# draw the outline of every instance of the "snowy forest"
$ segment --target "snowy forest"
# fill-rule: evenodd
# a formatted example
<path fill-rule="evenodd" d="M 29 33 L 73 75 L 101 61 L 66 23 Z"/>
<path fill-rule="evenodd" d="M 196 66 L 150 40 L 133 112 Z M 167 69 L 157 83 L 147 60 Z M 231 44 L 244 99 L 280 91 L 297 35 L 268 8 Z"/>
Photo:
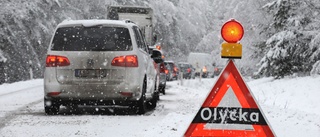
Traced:
<path fill-rule="evenodd" d="M 34 76 L 32 78 L 42 78 L 45 65 L 46 53 L 54 30 L 57 24 L 67 19 L 105 19 L 107 16 L 107 6 L 112 5 L 147 6 L 154 9 L 154 21 L 156 33 L 158 40 L 166 54 L 166 59 L 176 61 L 186 61 L 187 57 L 190 52 L 202 52 L 212 54 L 215 60 L 217 65 L 224 65 L 225 60 L 220 59 L 220 46 L 223 41 L 220 35 L 220 29 L 223 23 L 233 18 L 242 23 L 245 29 L 245 33 L 241 42 L 243 46 L 243 58 L 236 61 L 239 68 L 243 75 L 257 77 L 271 76 L 277 78 L 282 78 L 286 76 L 295 75 L 301 76 L 310 75 L 313 66 L 320 58 L 320 12 L 320 2 L 317 0 L 306 0 L 302 1 L 298 0 L 247 0 L 243 1 L 235 0 L 158 0 L 134 0 L 130 1 L 122 0 L 35 0 L 31 1 L 25 0 L 0 0 L 0 21 L 0 84 L 30 79 L 30 68 Z"/>

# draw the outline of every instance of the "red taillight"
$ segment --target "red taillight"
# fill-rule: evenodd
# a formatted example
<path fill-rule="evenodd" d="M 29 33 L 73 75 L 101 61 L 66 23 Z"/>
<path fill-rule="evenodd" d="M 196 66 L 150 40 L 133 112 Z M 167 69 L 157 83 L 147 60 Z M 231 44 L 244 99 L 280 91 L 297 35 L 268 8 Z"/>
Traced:
<path fill-rule="evenodd" d="M 156 49 L 161 50 L 161 46 L 159 44 L 158 46 L 157 44 Z"/>
<path fill-rule="evenodd" d="M 189 67 L 187 70 L 188 73 L 191 73 L 191 69 Z"/>
<path fill-rule="evenodd" d="M 62 92 L 51 92 L 46 94 L 49 96 L 57 96 Z"/>
<path fill-rule="evenodd" d="M 114 58 L 111 63 L 112 66 L 127 67 L 138 67 L 138 59 L 136 55 L 129 55 L 127 56 L 119 56 Z"/>
<path fill-rule="evenodd" d="M 174 67 L 174 71 L 177 72 L 178 72 L 178 69 L 175 65 Z"/>
<path fill-rule="evenodd" d="M 168 74 L 170 72 L 166 69 L 165 68 L 165 73 Z"/>
<path fill-rule="evenodd" d="M 49 55 L 47 55 L 46 62 L 46 67 L 50 67 L 65 66 L 69 66 L 70 64 L 70 62 L 68 58 L 63 56 Z"/>
<path fill-rule="evenodd" d="M 165 66 L 164 63 L 161 63 L 160 66 L 160 73 L 167 73 L 165 74 L 169 73 L 165 71 L 168 71 Z"/>

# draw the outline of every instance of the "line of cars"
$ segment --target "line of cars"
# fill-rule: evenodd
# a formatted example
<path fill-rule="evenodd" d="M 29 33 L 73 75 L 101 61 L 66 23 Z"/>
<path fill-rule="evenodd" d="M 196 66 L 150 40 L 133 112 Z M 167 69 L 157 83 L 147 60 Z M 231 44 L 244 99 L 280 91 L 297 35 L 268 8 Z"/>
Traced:
<path fill-rule="evenodd" d="M 149 49 L 145 42 L 141 31 L 137 25 L 131 22 L 114 20 L 71 20 L 60 23 L 57 28 L 52 39 L 47 53 L 46 64 L 44 75 L 44 108 L 46 114 L 58 114 L 61 105 L 76 109 L 80 105 L 114 105 L 127 106 L 139 114 L 144 114 L 148 108 L 155 108 L 159 97 L 160 73 L 156 65 L 163 62 L 162 53 L 156 50 Z"/>
<path fill-rule="evenodd" d="M 177 80 L 180 72 L 186 78 L 194 78 L 196 73 L 195 69 L 191 64 L 183 63 L 176 64 L 172 61 L 164 61 L 161 50 L 151 46 L 157 39 L 153 35 L 153 9 L 145 7 L 134 7 L 110 6 L 108 9 L 108 20 L 71 20 L 60 23 L 57 27 L 53 36 L 47 53 L 46 64 L 44 75 L 44 106 L 46 114 L 58 114 L 61 106 L 65 106 L 76 110 L 79 105 L 101 105 L 126 106 L 133 110 L 139 114 L 144 114 L 148 108 L 155 108 L 159 99 L 159 93 L 165 94 L 166 85 L 166 81 Z"/>
<path fill-rule="evenodd" d="M 144 114 L 148 108 L 155 108 L 159 97 L 159 93 L 165 94 L 166 81 L 177 80 L 181 72 L 184 78 L 194 78 L 196 72 L 190 63 L 178 63 L 178 66 L 172 61 L 163 61 L 162 52 L 146 45 L 141 31 L 137 25 L 129 21 L 107 20 L 71 20 L 60 23 L 57 28 L 52 39 L 47 53 L 46 64 L 44 75 L 44 106 L 46 114 L 58 114 L 61 105 L 76 109 L 80 105 L 114 105 L 127 106 L 139 114 Z"/>
<path fill-rule="evenodd" d="M 47 53 L 46 64 L 44 75 L 44 106 L 46 114 L 58 114 L 61 105 L 76 110 L 79 105 L 88 106 L 94 105 L 111 106 L 125 106 L 139 114 L 144 114 L 150 108 L 155 108 L 159 99 L 159 93 L 165 94 L 167 70 L 163 61 L 162 52 L 151 46 L 157 39 L 153 35 L 153 9 L 146 7 L 108 6 L 108 20 L 70 20 L 60 23 L 57 27 L 53 36 Z"/>
<path fill-rule="evenodd" d="M 146 44 L 145 33 L 137 24 L 127 20 L 69 20 L 63 22 L 58 25 L 52 38 L 48 49 L 46 61 L 46 66 L 44 74 L 44 105 L 45 113 L 49 115 L 58 114 L 61 106 L 65 106 L 76 111 L 79 105 L 86 106 L 125 106 L 131 110 L 138 114 L 143 114 L 149 109 L 155 108 L 159 99 L 159 93 L 165 94 L 166 85 L 166 81 L 177 80 L 181 72 L 184 78 L 194 78 L 196 74 L 195 68 L 191 64 L 181 62 L 176 65 L 173 61 L 164 61 L 163 54 L 161 50 Z M 134 10 L 130 6 L 129 10 Z"/>
<path fill-rule="evenodd" d="M 173 61 L 165 61 L 164 63 L 166 66 L 168 70 L 167 76 L 167 80 L 170 81 L 174 80 L 178 80 L 181 74 L 183 79 L 188 79 L 195 78 L 195 68 L 190 64 L 186 62 L 178 62 L 177 64 Z"/>
<path fill-rule="evenodd" d="M 193 68 L 191 64 L 184 62 L 178 62 L 177 64 L 173 61 L 164 61 L 165 66 L 167 70 L 166 76 L 167 80 L 166 78 L 167 81 L 178 80 L 181 74 L 184 79 L 190 79 L 195 77 L 194 72 L 195 69 Z"/>
<path fill-rule="evenodd" d="M 170 81 L 179 79 L 179 77 L 182 77 L 184 79 L 193 79 L 196 77 L 200 77 L 207 78 L 211 77 L 212 78 L 215 76 L 221 75 L 220 74 L 223 68 L 221 67 L 216 66 L 214 67 L 210 67 L 204 66 L 196 68 L 191 64 L 187 62 L 180 62 L 176 63 L 173 61 L 164 61 L 164 63 L 166 66 L 168 70 L 167 77 L 167 81 Z"/>
<path fill-rule="evenodd" d="M 186 62 L 178 62 L 178 67 L 180 71 L 181 74 L 182 72 L 182 78 L 187 79 L 192 79 L 190 78 L 194 79 L 195 77 L 195 68 L 190 64 Z"/>

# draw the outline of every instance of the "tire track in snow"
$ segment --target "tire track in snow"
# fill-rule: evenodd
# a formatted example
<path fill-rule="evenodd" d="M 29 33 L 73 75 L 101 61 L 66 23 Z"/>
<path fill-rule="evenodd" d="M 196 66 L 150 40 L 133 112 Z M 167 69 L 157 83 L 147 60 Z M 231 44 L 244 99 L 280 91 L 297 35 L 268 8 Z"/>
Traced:
<path fill-rule="evenodd" d="M 28 107 L 33 106 L 42 102 L 43 102 L 43 99 L 39 99 L 39 100 L 34 101 L 23 106 L 13 111 L 7 113 L 4 117 L 0 117 L 0 131 L 10 123 L 11 121 L 12 120 L 18 116 L 20 112 L 21 112 L 27 109 Z"/>
<path fill-rule="evenodd" d="M 0 94 L 0 98 L 1 97 L 13 94 L 27 90 L 29 90 L 35 88 L 41 87 L 44 85 L 37 85 L 39 86 L 35 86 L 31 87 L 18 90 L 11 92 L 3 94 Z"/>

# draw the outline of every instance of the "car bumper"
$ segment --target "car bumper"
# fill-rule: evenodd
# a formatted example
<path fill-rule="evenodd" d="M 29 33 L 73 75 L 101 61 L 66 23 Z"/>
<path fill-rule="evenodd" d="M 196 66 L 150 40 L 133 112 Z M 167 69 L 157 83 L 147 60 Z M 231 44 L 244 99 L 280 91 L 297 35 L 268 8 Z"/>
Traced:
<path fill-rule="evenodd" d="M 97 106 L 101 105 L 102 106 L 112 106 L 116 105 L 123 106 L 132 106 L 136 105 L 138 101 L 136 100 L 125 99 L 123 100 L 118 100 L 100 99 L 95 98 L 89 99 L 85 99 L 67 98 L 55 97 L 45 96 L 45 99 L 46 103 L 50 103 L 54 102 L 60 105 L 67 106 L 72 104 L 73 105 L 77 104 L 75 105 L 93 106 Z"/>
<path fill-rule="evenodd" d="M 129 100 L 133 101 L 138 100 L 141 96 L 141 91 L 140 87 L 142 87 L 138 84 L 130 84 L 123 82 L 119 82 L 121 83 L 116 85 L 94 84 L 83 84 L 79 85 L 73 84 L 65 84 L 55 83 L 45 84 L 44 88 L 45 92 L 45 98 L 51 99 L 68 100 L 92 100 L 113 101 Z M 58 92 L 59 94 L 54 96 L 50 95 L 51 92 Z"/>

